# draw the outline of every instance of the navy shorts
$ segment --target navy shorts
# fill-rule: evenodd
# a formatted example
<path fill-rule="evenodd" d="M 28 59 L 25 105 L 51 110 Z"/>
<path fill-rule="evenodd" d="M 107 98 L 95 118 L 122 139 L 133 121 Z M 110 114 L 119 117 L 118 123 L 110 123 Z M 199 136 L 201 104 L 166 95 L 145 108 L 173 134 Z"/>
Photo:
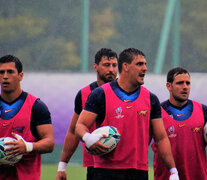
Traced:
<path fill-rule="evenodd" d="M 95 168 L 91 168 L 90 171 L 90 176 L 89 178 L 87 174 L 87 180 L 148 180 L 148 171 L 132 169 L 111 169 Z"/>
<path fill-rule="evenodd" d="M 91 167 L 87 167 L 87 180 L 93 180 L 94 173 L 94 169 L 91 165 Z"/>

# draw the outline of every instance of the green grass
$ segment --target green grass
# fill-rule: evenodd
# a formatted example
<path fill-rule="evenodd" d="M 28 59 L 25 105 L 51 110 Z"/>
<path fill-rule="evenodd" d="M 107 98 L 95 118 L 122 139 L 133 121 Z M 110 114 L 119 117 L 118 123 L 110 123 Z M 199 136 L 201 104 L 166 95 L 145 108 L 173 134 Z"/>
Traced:
<path fill-rule="evenodd" d="M 66 170 L 68 177 L 68 179 L 73 180 L 85 180 L 86 178 L 86 168 L 84 168 L 81 166 L 70 166 L 72 165 L 68 166 Z M 56 175 L 57 171 L 57 164 L 42 164 L 42 167 L 41 180 L 55 180 Z M 151 166 L 149 169 L 149 180 L 153 180 L 153 170 Z"/>

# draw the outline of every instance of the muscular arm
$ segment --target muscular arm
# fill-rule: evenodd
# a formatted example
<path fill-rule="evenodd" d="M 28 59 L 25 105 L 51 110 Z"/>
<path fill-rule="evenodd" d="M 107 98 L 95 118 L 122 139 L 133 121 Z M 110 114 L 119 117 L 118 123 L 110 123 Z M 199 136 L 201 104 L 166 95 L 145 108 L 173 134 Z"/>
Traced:
<path fill-rule="evenodd" d="M 78 114 L 74 112 L 73 115 L 70 125 L 66 134 L 62 151 L 61 155 L 60 162 L 63 162 L 68 163 L 70 160 L 72 156 L 76 150 L 79 143 L 79 139 L 76 137 L 75 132 L 75 126 L 77 122 L 79 116 Z M 56 180 L 66 180 L 67 178 L 66 172 L 61 170 L 59 170 L 58 172 L 57 170 Z"/>
<path fill-rule="evenodd" d="M 66 135 L 64 142 L 63 149 L 61 155 L 60 161 L 62 161 L 68 163 L 70 159 L 74 153 L 77 148 L 78 144 L 79 144 L 79 140 L 75 135 L 75 126 L 77 122 L 79 115 L 74 112 L 73 115 L 70 125 L 70 127 L 69 127 L 67 132 Z"/>
<path fill-rule="evenodd" d="M 87 138 L 85 139 L 83 139 L 84 135 L 87 133 L 89 133 L 89 130 L 92 125 L 95 121 L 96 117 L 97 119 L 97 114 L 94 113 L 89 111 L 83 110 L 80 115 L 76 126 L 76 131 L 75 131 L 78 138 L 86 143 L 86 147 L 88 143 L 90 143 L 92 144 L 89 148 L 93 153 L 98 155 L 99 154 L 107 152 L 107 151 L 109 147 L 106 146 L 99 141 L 101 137 L 105 137 L 107 135 L 97 134 L 94 137 L 92 134 L 88 134 Z"/>
<path fill-rule="evenodd" d="M 84 140 L 81 138 L 83 137 L 85 133 L 89 132 L 89 130 L 93 123 L 94 123 L 97 116 L 97 114 L 95 114 L 95 113 L 84 110 L 83 110 L 80 115 L 78 119 L 78 121 L 76 125 L 76 129 L 75 132 L 77 136 L 80 140 Z"/>
<path fill-rule="evenodd" d="M 40 154 L 44 153 L 48 153 L 53 151 L 54 147 L 54 135 L 53 128 L 52 124 L 46 124 L 44 125 L 40 125 L 35 128 L 37 128 L 37 132 L 40 138 L 40 140 L 36 142 L 33 142 L 33 152 L 42 153 Z"/>
<path fill-rule="evenodd" d="M 163 161 L 168 169 L 175 167 L 175 163 L 173 157 L 171 149 L 171 145 L 166 133 L 163 122 L 162 118 L 158 118 L 160 119 L 152 119 L 151 122 L 153 134 L 158 153 L 160 157 Z"/>

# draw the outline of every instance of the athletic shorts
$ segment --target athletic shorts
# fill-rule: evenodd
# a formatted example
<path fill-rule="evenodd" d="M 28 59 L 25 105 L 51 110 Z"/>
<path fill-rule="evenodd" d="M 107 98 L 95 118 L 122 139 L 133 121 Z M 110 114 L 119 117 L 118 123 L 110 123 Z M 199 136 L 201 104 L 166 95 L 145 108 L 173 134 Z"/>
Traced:
<path fill-rule="evenodd" d="M 91 166 L 92 167 L 87 167 L 87 180 L 93 180 L 94 170 L 95 169 Z"/>
<path fill-rule="evenodd" d="M 86 179 L 89 180 L 148 180 L 148 171 L 132 169 L 108 169 L 98 168 L 94 168 L 92 169 L 91 170 L 91 174 L 94 174 L 90 177 L 93 179 Z"/>

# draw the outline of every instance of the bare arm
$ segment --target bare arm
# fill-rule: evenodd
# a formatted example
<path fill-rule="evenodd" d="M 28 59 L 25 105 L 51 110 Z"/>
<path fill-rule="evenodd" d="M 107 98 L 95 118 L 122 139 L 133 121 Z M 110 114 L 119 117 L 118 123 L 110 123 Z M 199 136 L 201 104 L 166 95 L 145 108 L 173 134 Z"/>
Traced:
<path fill-rule="evenodd" d="M 74 153 L 77 148 L 77 147 L 79 143 L 79 139 L 76 137 L 75 132 L 75 128 L 79 115 L 74 112 L 73 115 L 70 125 L 70 127 L 68 129 L 67 133 L 65 137 L 63 148 L 61 155 L 60 161 L 62 161 L 68 163 L 70 159 Z"/>
<path fill-rule="evenodd" d="M 152 125 L 152 129 L 155 142 L 158 152 L 159 155 L 161 159 L 162 159 L 166 166 L 169 170 L 174 167 L 175 167 L 175 163 L 173 157 L 171 149 L 171 145 L 164 127 L 163 121 L 160 117 L 160 119 L 155 119 L 151 120 Z"/>
<path fill-rule="evenodd" d="M 75 132 L 75 127 L 79 116 L 78 114 L 74 112 L 73 115 L 70 125 L 70 127 L 68 129 L 67 133 L 65 137 L 64 143 L 61 155 L 60 162 L 63 162 L 68 163 L 70 160 L 75 151 L 76 150 L 79 143 L 79 139 L 76 137 Z M 58 170 L 56 177 L 56 180 L 65 180 L 67 179 L 65 170 Z M 67 164 L 63 165 L 66 166 L 66 165 Z"/>
<path fill-rule="evenodd" d="M 6 149 L 7 151 L 12 150 L 6 154 L 16 156 L 22 154 L 23 154 L 26 152 L 33 152 L 42 154 L 43 153 L 48 153 L 53 151 L 54 147 L 54 137 L 53 128 L 52 124 L 43 124 L 45 125 L 40 125 L 35 128 L 37 128 L 37 132 L 40 138 L 41 139 L 35 142 L 28 142 L 23 139 L 20 135 L 13 133 L 11 134 L 18 139 L 14 142 L 7 142 L 6 144 L 14 145 Z"/>
<path fill-rule="evenodd" d="M 77 121 L 75 132 L 78 138 L 83 141 L 82 137 L 83 137 L 85 133 L 89 132 L 89 130 L 93 123 L 94 123 L 97 116 L 97 114 L 84 110 L 83 110 L 80 115 L 78 119 L 78 123 Z"/>
<path fill-rule="evenodd" d="M 97 134 L 93 134 L 93 135 L 89 133 L 89 130 L 93 123 L 94 123 L 97 116 L 97 114 L 84 110 L 83 110 L 80 115 L 78 121 L 76 125 L 76 131 L 75 131 L 78 138 L 86 143 L 86 145 L 93 153 L 99 155 L 97 154 L 108 152 L 106 151 L 110 148 L 106 146 L 99 141 L 101 137 L 105 137 L 106 135 Z M 89 148 L 88 144 L 91 144 Z M 86 134 L 87 136 L 87 137 L 85 136 Z M 83 138 L 86 137 L 85 139 Z"/>
<path fill-rule="evenodd" d="M 40 140 L 36 142 L 33 142 L 33 152 L 42 153 L 48 153 L 53 151 L 55 142 L 54 139 L 54 135 L 53 128 L 52 124 L 43 124 L 45 125 L 40 125 L 35 128 L 37 128 L 37 132 L 40 138 Z"/>

